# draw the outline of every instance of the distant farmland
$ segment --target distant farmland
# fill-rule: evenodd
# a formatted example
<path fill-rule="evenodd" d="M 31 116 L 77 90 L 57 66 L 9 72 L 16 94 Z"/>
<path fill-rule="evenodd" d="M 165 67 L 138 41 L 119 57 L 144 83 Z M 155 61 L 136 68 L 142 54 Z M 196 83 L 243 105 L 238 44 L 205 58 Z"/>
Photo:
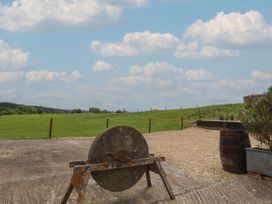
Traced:
<path fill-rule="evenodd" d="M 87 113 L 73 114 L 69 113 L 59 114 L 40 114 L 18 115 L 5 115 L 0 116 L 0 139 L 37 139 L 48 138 L 48 131 L 50 118 L 53 118 L 52 138 L 64 137 L 94 136 L 106 129 L 106 119 L 109 118 L 109 127 L 120 125 L 128 125 L 136 128 L 143 133 L 148 132 L 149 119 L 151 119 L 151 132 L 171 130 L 179 130 L 181 126 L 181 117 L 183 117 L 184 127 L 185 128 L 192 126 L 195 120 L 199 118 L 199 112 L 202 119 L 218 119 L 220 114 L 227 116 L 234 115 L 236 119 L 239 113 L 244 109 L 244 104 L 226 104 L 224 105 L 217 105 L 194 108 L 159 111 L 153 111 L 129 113 L 99 113 L 101 114 Z"/>

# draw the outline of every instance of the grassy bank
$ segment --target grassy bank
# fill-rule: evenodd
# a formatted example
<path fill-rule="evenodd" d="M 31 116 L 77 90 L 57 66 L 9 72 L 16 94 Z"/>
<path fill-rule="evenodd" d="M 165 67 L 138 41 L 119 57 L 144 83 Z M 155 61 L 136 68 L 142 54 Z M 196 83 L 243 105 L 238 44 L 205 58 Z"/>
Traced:
<path fill-rule="evenodd" d="M 18 115 L 0 116 L 0 139 L 20 139 L 33 138 L 35 139 L 48 138 L 48 131 L 50 118 L 53 118 L 52 137 L 61 137 L 94 136 L 106 129 L 106 118 L 109 118 L 109 127 L 117 125 L 129 125 L 135 127 L 143 133 L 148 132 L 148 127 L 149 119 L 151 119 L 151 131 L 153 132 L 157 131 L 174 130 L 180 129 L 181 117 L 182 115 L 185 128 L 192 126 L 195 120 L 199 118 L 199 112 L 202 119 L 218 119 L 219 114 L 229 115 L 233 114 L 237 116 L 240 111 L 244 108 L 244 104 L 227 104 L 225 105 L 216 105 L 197 108 L 181 109 L 176 110 L 154 111 L 132 113 L 110 114 L 96 114 L 92 113 L 70 114 L 57 114 L 23 115 Z"/>

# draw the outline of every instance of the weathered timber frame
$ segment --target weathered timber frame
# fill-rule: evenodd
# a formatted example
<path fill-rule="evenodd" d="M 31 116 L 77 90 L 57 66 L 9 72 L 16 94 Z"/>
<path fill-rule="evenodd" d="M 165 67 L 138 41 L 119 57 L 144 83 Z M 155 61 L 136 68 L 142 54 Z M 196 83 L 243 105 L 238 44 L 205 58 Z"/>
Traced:
<path fill-rule="evenodd" d="M 99 171 L 105 171 L 115 169 L 127 168 L 131 168 L 141 166 L 146 166 L 146 173 L 145 171 L 147 182 L 147 186 L 150 187 L 152 186 L 150 174 L 150 170 L 160 176 L 171 199 L 174 200 L 175 196 L 172 191 L 171 187 L 168 182 L 166 176 L 165 172 L 161 164 L 161 161 L 165 161 L 165 157 L 156 157 L 151 153 L 150 156 L 146 158 L 140 159 L 135 159 L 128 162 L 116 163 L 106 162 L 94 164 L 91 164 L 87 162 L 81 161 L 74 161 L 69 163 L 69 165 L 73 170 L 73 174 L 69 185 L 64 196 L 61 201 L 61 204 L 66 204 L 74 188 L 75 188 L 78 194 L 77 203 L 79 204 L 83 204 L 84 202 L 85 193 L 88 182 L 92 172 Z"/>

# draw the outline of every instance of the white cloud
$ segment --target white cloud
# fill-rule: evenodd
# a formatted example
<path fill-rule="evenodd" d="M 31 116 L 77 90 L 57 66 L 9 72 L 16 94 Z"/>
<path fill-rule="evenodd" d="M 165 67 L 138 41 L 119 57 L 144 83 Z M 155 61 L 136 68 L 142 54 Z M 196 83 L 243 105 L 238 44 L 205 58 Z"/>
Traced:
<path fill-rule="evenodd" d="M 201 89 L 205 90 L 209 89 L 210 91 L 215 90 L 220 90 L 229 91 L 233 90 L 238 91 L 246 90 L 248 91 L 244 93 L 246 94 L 249 91 L 253 91 L 265 89 L 269 86 L 271 85 L 272 74 L 262 72 L 258 70 L 257 70 L 250 72 L 250 77 L 246 78 L 234 79 L 225 78 L 217 76 L 213 78 L 214 80 L 202 82 L 192 82 L 191 87 L 193 90 L 197 90 Z"/>
<path fill-rule="evenodd" d="M 111 70 L 115 67 L 113 65 L 104 61 L 100 60 L 98 60 L 98 62 L 97 60 L 93 66 L 93 70 L 96 71 L 106 71 Z"/>
<path fill-rule="evenodd" d="M 187 43 L 181 42 L 176 49 L 176 51 L 173 55 L 177 58 L 209 58 L 228 57 L 237 56 L 239 55 L 239 51 L 238 50 L 222 49 L 212 46 L 200 46 L 198 42 L 196 41 L 195 41 Z"/>
<path fill-rule="evenodd" d="M 254 43 L 259 42 L 263 42 L 272 41 L 272 25 L 267 23 L 264 19 L 263 15 L 260 12 L 252 10 L 244 13 L 234 12 L 227 14 L 223 12 L 218 13 L 215 18 L 209 20 L 205 22 L 199 19 L 190 26 L 189 26 L 184 35 L 185 38 L 198 40 L 205 43 L 214 43 L 219 42 L 236 44 L 241 45 Z"/>
<path fill-rule="evenodd" d="M 30 54 L 28 53 L 30 52 L 25 52 L 19 49 L 15 48 L 14 48 L 2 40 L 0 38 L 0 70 L 11 68 L 17 68 L 22 67 L 26 65 Z"/>
<path fill-rule="evenodd" d="M 136 86 L 144 87 L 142 88 L 145 89 L 152 87 L 159 88 L 166 88 L 173 83 L 169 80 L 160 79 L 160 77 L 155 77 L 143 75 L 136 75 L 138 76 L 132 75 L 130 75 L 128 76 L 113 78 L 110 82 L 110 84 L 114 86 L 131 86 L 129 87 Z"/>
<path fill-rule="evenodd" d="M 153 81 L 153 78 L 144 76 L 132 76 L 128 75 L 130 76 L 117 77 L 110 80 L 110 84 L 115 86 L 116 85 L 118 86 L 119 85 L 123 86 L 124 85 L 128 86 L 144 84 L 145 83 L 149 83 Z"/>
<path fill-rule="evenodd" d="M 251 76 L 253 79 L 260 80 L 272 80 L 272 73 L 265 73 L 261 71 L 257 70 L 255 70 L 251 72 Z"/>
<path fill-rule="evenodd" d="M 133 7 L 137 6 L 141 7 L 142 6 L 147 6 L 149 2 L 149 0 L 100 0 L 100 2 L 104 2 L 104 3 L 112 5 L 125 6 L 129 6 Z"/>
<path fill-rule="evenodd" d="M 255 80 L 253 79 L 240 79 L 236 80 L 230 79 L 219 79 L 214 81 L 208 82 L 194 82 L 193 85 L 194 89 L 199 89 L 197 88 L 206 89 L 210 89 L 210 90 L 214 89 L 221 90 L 232 89 L 239 90 L 256 87 L 257 84 Z"/>
<path fill-rule="evenodd" d="M 7 5 L 0 4 L 0 28 L 12 31 L 16 31 L 34 29 L 45 26 L 60 25 L 70 25 L 74 26 L 81 25 L 86 25 L 91 26 L 105 24 L 114 22 L 114 23 L 118 21 L 124 8 L 131 7 L 140 7 L 148 5 L 148 0 L 121 0 L 117 1 L 107 0 L 53 0 L 15 0 Z"/>
<path fill-rule="evenodd" d="M 135 86 L 141 86 L 145 85 L 145 87 L 154 87 L 165 88 L 176 82 L 177 79 L 182 77 L 183 71 L 182 69 L 166 62 L 151 62 L 142 66 L 134 65 L 131 66 L 129 75 L 112 79 L 111 82 L 112 85 L 119 85 L 124 86 L 122 85 Z"/>
<path fill-rule="evenodd" d="M 158 53 L 169 50 L 169 49 L 174 48 L 179 41 L 179 39 L 173 35 L 169 33 L 152 33 L 148 31 L 140 32 L 128 33 L 124 35 L 123 39 L 119 42 L 114 43 L 110 42 L 103 43 L 99 41 L 93 41 L 90 46 L 92 50 L 99 52 L 102 56 L 134 56 L 142 54 L 151 53 Z"/>
<path fill-rule="evenodd" d="M 25 74 L 26 80 L 31 81 L 43 81 L 41 80 L 49 81 L 55 79 L 59 79 L 65 82 L 71 82 L 76 80 L 80 77 L 80 73 L 78 71 L 74 71 L 70 74 L 69 74 L 66 72 L 57 72 L 46 70 L 40 70 L 38 71 L 32 71 L 28 72 Z"/>
<path fill-rule="evenodd" d="M 265 42 L 268 40 L 272 40 L 272 25 L 266 23 L 261 13 L 257 11 L 249 11 L 243 14 L 239 13 L 234 13 L 226 14 L 222 12 L 218 14 L 215 18 L 205 22 L 198 20 L 189 27 L 184 34 L 184 39 L 182 40 L 170 33 L 152 33 L 148 31 L 142 32 L 126 33 L 120 42 L 107 42 L 93 41 L 90 46 L 92 50 L 96 51 L 103 56 L 135 56 L 143 54 L 154 54 L 168 52 L 175 50 L 174 55 L 177 58 L 184 58 L 207 59 L 226 57 L 232 57 L 239 56 L 239 50 L 235 49 L 228 49 L 222 48 L 222 45 L 227 43 L 238 44 L 249 44 L 255 42 Z"/>
<path fill-rule="evenodd" d="M 188 42 L 183 41 L 169 33 L 152 33 L 148 31 L 144 32 L 140 32 L 128 33 L 124 35 L 123 39 L 119 42 L 114 43 L 112 42 L 108 42 L 104 43 L 96 40 L 92 42 L 90 46 L 93 51 L 96 51 L 103 56 L 107 57 L 126 56 L 134 56 L 146 54 L 155 54 L 168 52 L 172 52 L 176 49 L 174 56 L 177 58 L 209 58 L 228 57 L 239 56 L 239 50 L 222 49 L 212 46 L 200 45 L 198 41 Z"/>
<path fill-rule="evenodd" d="M 212 80 L 216 78 L 216 76 L 210 72 L 206 70 L 202 69 L 191 69 L 186 71 L 185 70 L 184 76 L 186 79 L 191 80 Z"/>
<path fill-rule="evenodd" d="M 58 76 L 60 74 L 56 72 L 52 72 L 48 70 L 42 70 L 40 71 L 31 71 L 27 73 L 26 74 L 26 79 L 29 81 L 34 81 L 47 80 L 51 80 Z"/>
<path fill-rule="evenodd" d="M 146 54 L 171 53 L 177 58 L 209 59 L 225 57 L 234 57 L 240 54 L 239 50 L 233 48 L 235 45 L 238 49 L 242 45 L 249 45 L 253 43 L 272 43 L 272 24 L 268 24 L 261 13 L 257 11 L 247 11 L 249 12 L 241 13 L 235 12 L 227 14 L 222 12 L 217 14 L 216 17 L 205 22 L 201 20 L 198 20 L 187 28 L 182 39 L 181 39 L 170 33 L 153 33 L 148 31 L 140 32 L 126 33 L 120 42 L 107 42 L 93 41 L 90 46 L 92 50 L 97 52 L 103 56 L 109 57 L 124 56 L 134 56 Z"/>
<path fill-rule="evenodd" d="M 111 42 L 106 43 L 102 43 L 98 41 L 93 41 L 91 44 L 91 49 L 95 51 L 97 51 L 103 56 L 135 56 L 139 54 L 139 53 L 137 50 L 137 49 L 130 45 L 126 45 L 121 43 L 109 43 Z"/>
<path fill-rule="evenodd" d="M 182 74 L 182 69 L 166 62 L 151 62 L 141 66 L 134 65 L 130 67 L 130 75 L 144 75 L 148 76 L 161 75 L 173 74 L 178 75 Z"/>
<path fill-rule="evenodd" d="M 72 72 L 69 77 L 70 77 L 71 81 L 76 80 L 81 77 L 81 74 L 77 71 L 76 70 L 72 71 Z"/>
<path fill-rule="evenodd" d="M 203 90 L 211 89 L 214 93 L 220 90 L 229 90 L 243 91 L 254 88 L 258 87 L 258 88 L 267 86 L 267 81 L 258 81 L 258 79 L 268 79 L 268 74 L 263 72 L 257 71 L 251 73 L 251 77 L 238 79 L 234 79 L 222 77 L 211 72 L 205 69 L 189 69 L 185 70 L 173 65 L 166 62 L 151 62 L 141 66 L 137 65 L 130 66 L 129 75 L 110 79 L 110 86 L 115 87 L 125 87 L 130 89 L 128 90 L 138 89 L 136 90 L 153 89 L 161 93 L 166 93 L 167 91 L 186 94 L 191 95 L 199 96 Z M 270 76 L 272 80 L 272 76 L 270 73 L 269 78 Z"/>
<path fill-rule="evenodd" d="M 25 79 L 28 81 L 42 81 L 42 80 L 46 81 L 50 81 L 56 79 L 62 80 L 63 81 L 67 83 L 77 80 L 80 76 L 81 77 L 80 73 L 77 71 L 76 70 L 71 72 L 70 74 L 66 72 L 57 72 L 46 70 L 41 70 L 37 71 L 30 71 L 26 72 L 20 71 L 13 71 L 9 72 L 5 71 L 4 72 L 0 72 L 0 83 L 4 83 L 17 80 L 20 79 Z"/>
<path fill-rule="evenodd" d="M 114 85 L 118 85 L 139 86 L 150 86 L 162 88 L 166 88 L 172 85 L 178 87 L 181 82 L 188 81 L 185 83 L 190 83 L 190 81 L 216 81 L 219 77 L 212 73 L 204 69 L 194 69 L 184 70 L 181 68 L 163 61 L 161 62 L 150 62 L 142 66 L 136 65 L 131 66 L 129 70 L 129 75 L 112 79 L 111 81 Z"/>
<path fill-rule="evenodd" d="M 0 72 L 0 83 L 4 83 L 17 80 L 24 77 L 24 72 L 20 71 L 17 71 L 13 72 Z"/>
<path fill-rule="evenodd" d="M 256 81 L 253 79 L 248 79 L 232 80 L 222 79 L 218 81 L 213 84 L 214 87 L 221 88 L 219 87 L 223 88 L 226 87 L 238 89 L 239 91 L 239 89 L 243 89 L 252 87 L 256 86 Z"/>

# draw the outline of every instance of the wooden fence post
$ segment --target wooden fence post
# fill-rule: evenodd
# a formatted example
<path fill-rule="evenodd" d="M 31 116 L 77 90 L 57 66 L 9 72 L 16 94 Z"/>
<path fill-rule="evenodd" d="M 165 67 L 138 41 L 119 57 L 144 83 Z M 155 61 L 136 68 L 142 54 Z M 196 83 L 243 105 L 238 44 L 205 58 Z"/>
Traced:
<path fill-rule="evenodd" d="M 109 120 L 110 119 L 106 118 L 106 126 L 107 130 L 109 126 Z"/>
<path fill-rule="evenodd" d="M 151 119 L 149 119 L 149 133 L 151 133 Z"/>
<path fill-rule="evenodd" d="M 52 137 L 52 130 L 53 120 L 54 119 L 50 118 L 49 132 L 49 139 L 53 138 Z"/>
<path fill-rule="evenodd" d="M 201 112 L 199 107 L 198 112 L 198 117 L 199 115 L 198 119 L 201 120 Z"/>
<path fill-rule="evenodd" d="M 183 130 L 183 116 L 181 116 L 180 121 L 180 130 Z"/>

